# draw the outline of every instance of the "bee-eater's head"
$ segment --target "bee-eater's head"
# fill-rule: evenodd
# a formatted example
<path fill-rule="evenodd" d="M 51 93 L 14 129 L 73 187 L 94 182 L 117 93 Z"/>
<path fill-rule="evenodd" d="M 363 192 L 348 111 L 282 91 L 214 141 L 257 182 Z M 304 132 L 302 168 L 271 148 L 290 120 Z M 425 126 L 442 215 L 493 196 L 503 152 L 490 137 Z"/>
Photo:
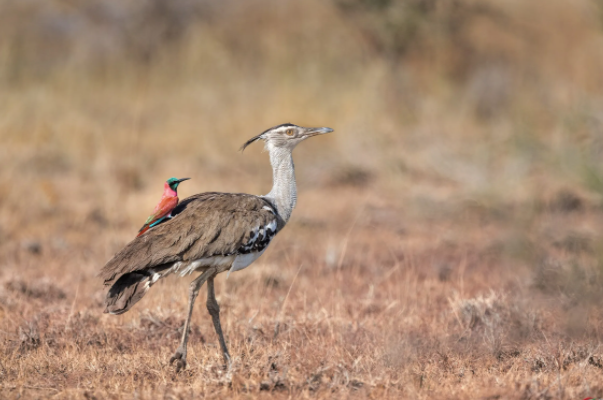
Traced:
<path fill-rule="evenodd" d="M 166 182 L 171 189 L 175 191 L 176 191 L 178 186 L 181 182 L 191 179 L 189 178 L 184 178 L 178 179 L 173 177 L 169 179 Z"/>

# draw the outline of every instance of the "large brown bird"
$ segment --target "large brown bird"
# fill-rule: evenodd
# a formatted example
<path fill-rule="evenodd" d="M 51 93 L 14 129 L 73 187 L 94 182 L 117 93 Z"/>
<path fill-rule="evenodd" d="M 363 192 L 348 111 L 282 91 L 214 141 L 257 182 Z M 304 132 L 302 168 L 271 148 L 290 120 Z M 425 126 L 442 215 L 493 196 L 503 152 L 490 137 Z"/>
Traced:
<path fill-rule="evenodd" d="M 184 276 L 198 271 L 200 275 L 190 283 L 188 313 L 185 321 L 180 345 L 170 360 L 180 370 L 186 367 L 187 345 L 190 325 L 194 302 L 203 283 L 207 281 L 208 295 L 206 304 L 218 336 L 225 363 L 230 365 L 230 356 L 224 340 L 219 317 L 219 309 L 214 290 L 214 277 L 224 271 L 232 272 L 245 268 L 262 255 L 273 238 L 287 223 L 296 204 L 297 196 L 292 151 L 301 142 L 310 137 L 331 132 L 330 128 L 306 128 L 287 123 L 273 127 L 247 141 L 241 149 L 258 140 L 263 140 L 269 153 L 273 172 L 273 188 L 267 195 L 263 196 L 235 193 L 219 193 L 213 192 L 198 194 L 182 200 L 171 212 L 172 218 L 166 219 L 143 235 L 137 237 L 111 259 L 102 269 L 100 276 L 110 288 L 105 299 L 106 313 L 119 314 L 127 311 L 160 279 L 172 273 Z"/>

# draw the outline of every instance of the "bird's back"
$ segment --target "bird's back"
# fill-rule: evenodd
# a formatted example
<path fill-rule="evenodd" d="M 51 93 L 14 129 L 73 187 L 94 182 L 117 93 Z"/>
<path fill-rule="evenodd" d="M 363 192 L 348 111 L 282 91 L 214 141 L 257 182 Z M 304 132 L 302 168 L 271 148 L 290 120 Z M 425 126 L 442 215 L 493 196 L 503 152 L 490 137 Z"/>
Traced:
<path fill-rule="evenodd" d="M 102 269 L 100 275 L 106 285 L 111 285 L 120 277 L 127 273 L 167 267 L 179 262 L 184 263 L 214 257 L 233 256 L 262 251 L 278 231 L 283 227 L 285 222 L 279 216 L 274 205 L 264 198 L 247 194 L 210 192 L 195 195 L 182 200 L 172 212 L 172 218 L 158 225 L 141 236 L 134 239 L 112 258 L 107 263 Z"/>

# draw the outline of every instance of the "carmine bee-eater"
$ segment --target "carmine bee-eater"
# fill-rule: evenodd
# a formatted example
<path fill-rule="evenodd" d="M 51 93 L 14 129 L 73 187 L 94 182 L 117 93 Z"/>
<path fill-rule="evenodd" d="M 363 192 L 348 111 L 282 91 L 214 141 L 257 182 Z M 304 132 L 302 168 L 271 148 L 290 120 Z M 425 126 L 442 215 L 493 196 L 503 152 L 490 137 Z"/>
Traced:
<path fill-rule="evenodd" d="M 177 193 L 177 188 L 180 183 L 191 178 L 184 178 L 180 179 L 174 178 L 169 178 L 164 185 L 164 191 L 160 201 L 155 208 L 153 214 L 149 216 L 145 223 L 139 231 L 137 237 L 143 234 L 151 228 L 157 225 L 166 219 L 171 218 L 171 211 L 178 205 L 179 199 Z"/>

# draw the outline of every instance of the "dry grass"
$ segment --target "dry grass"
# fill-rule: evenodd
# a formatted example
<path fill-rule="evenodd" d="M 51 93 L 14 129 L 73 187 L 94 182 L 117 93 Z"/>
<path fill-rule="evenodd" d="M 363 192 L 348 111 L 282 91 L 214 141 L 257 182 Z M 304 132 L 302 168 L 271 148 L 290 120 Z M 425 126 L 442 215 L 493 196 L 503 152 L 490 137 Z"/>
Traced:
<path fill-rule="evenodd" d="M 1 398 L 235 398 L 396 398 L 573 399 L 603 396 L 602 300 L 603 290 L 603 181 L 602 150 L 603 36 L 600 1 L 384 2 L 282 2 L 262 0 L 247 3 L 187 1 L 84 2 L 76 1 L 0 1 L 0 381 Z M 267 158 L 256 146 L 241 154 L 235 151 L 245 140 L 269 126 L 286 122 L 334 127 L 335 133 L 306 142 L 295 151 L 300 198 L 291 222 L 261 259 L 248 269 L 216 280 L 224 330 L 234 360 L 232 371 L 223 371 L 216 338 L 202 299 L 197 304 L 186 372 L 177 374 L 167 363 L 176 347 L 184 316 L 188 280 L 171 277 L 161 282 L 130 312 L 121 316 L 102 315 L 103 288 L 96 275 L 103 263 L 130 240 L 157 200 L 164 180 L 172 175 L 193 177 L 180 187 L 181 197 L 208 190 L 266 193 L 272 183 Z"/>

